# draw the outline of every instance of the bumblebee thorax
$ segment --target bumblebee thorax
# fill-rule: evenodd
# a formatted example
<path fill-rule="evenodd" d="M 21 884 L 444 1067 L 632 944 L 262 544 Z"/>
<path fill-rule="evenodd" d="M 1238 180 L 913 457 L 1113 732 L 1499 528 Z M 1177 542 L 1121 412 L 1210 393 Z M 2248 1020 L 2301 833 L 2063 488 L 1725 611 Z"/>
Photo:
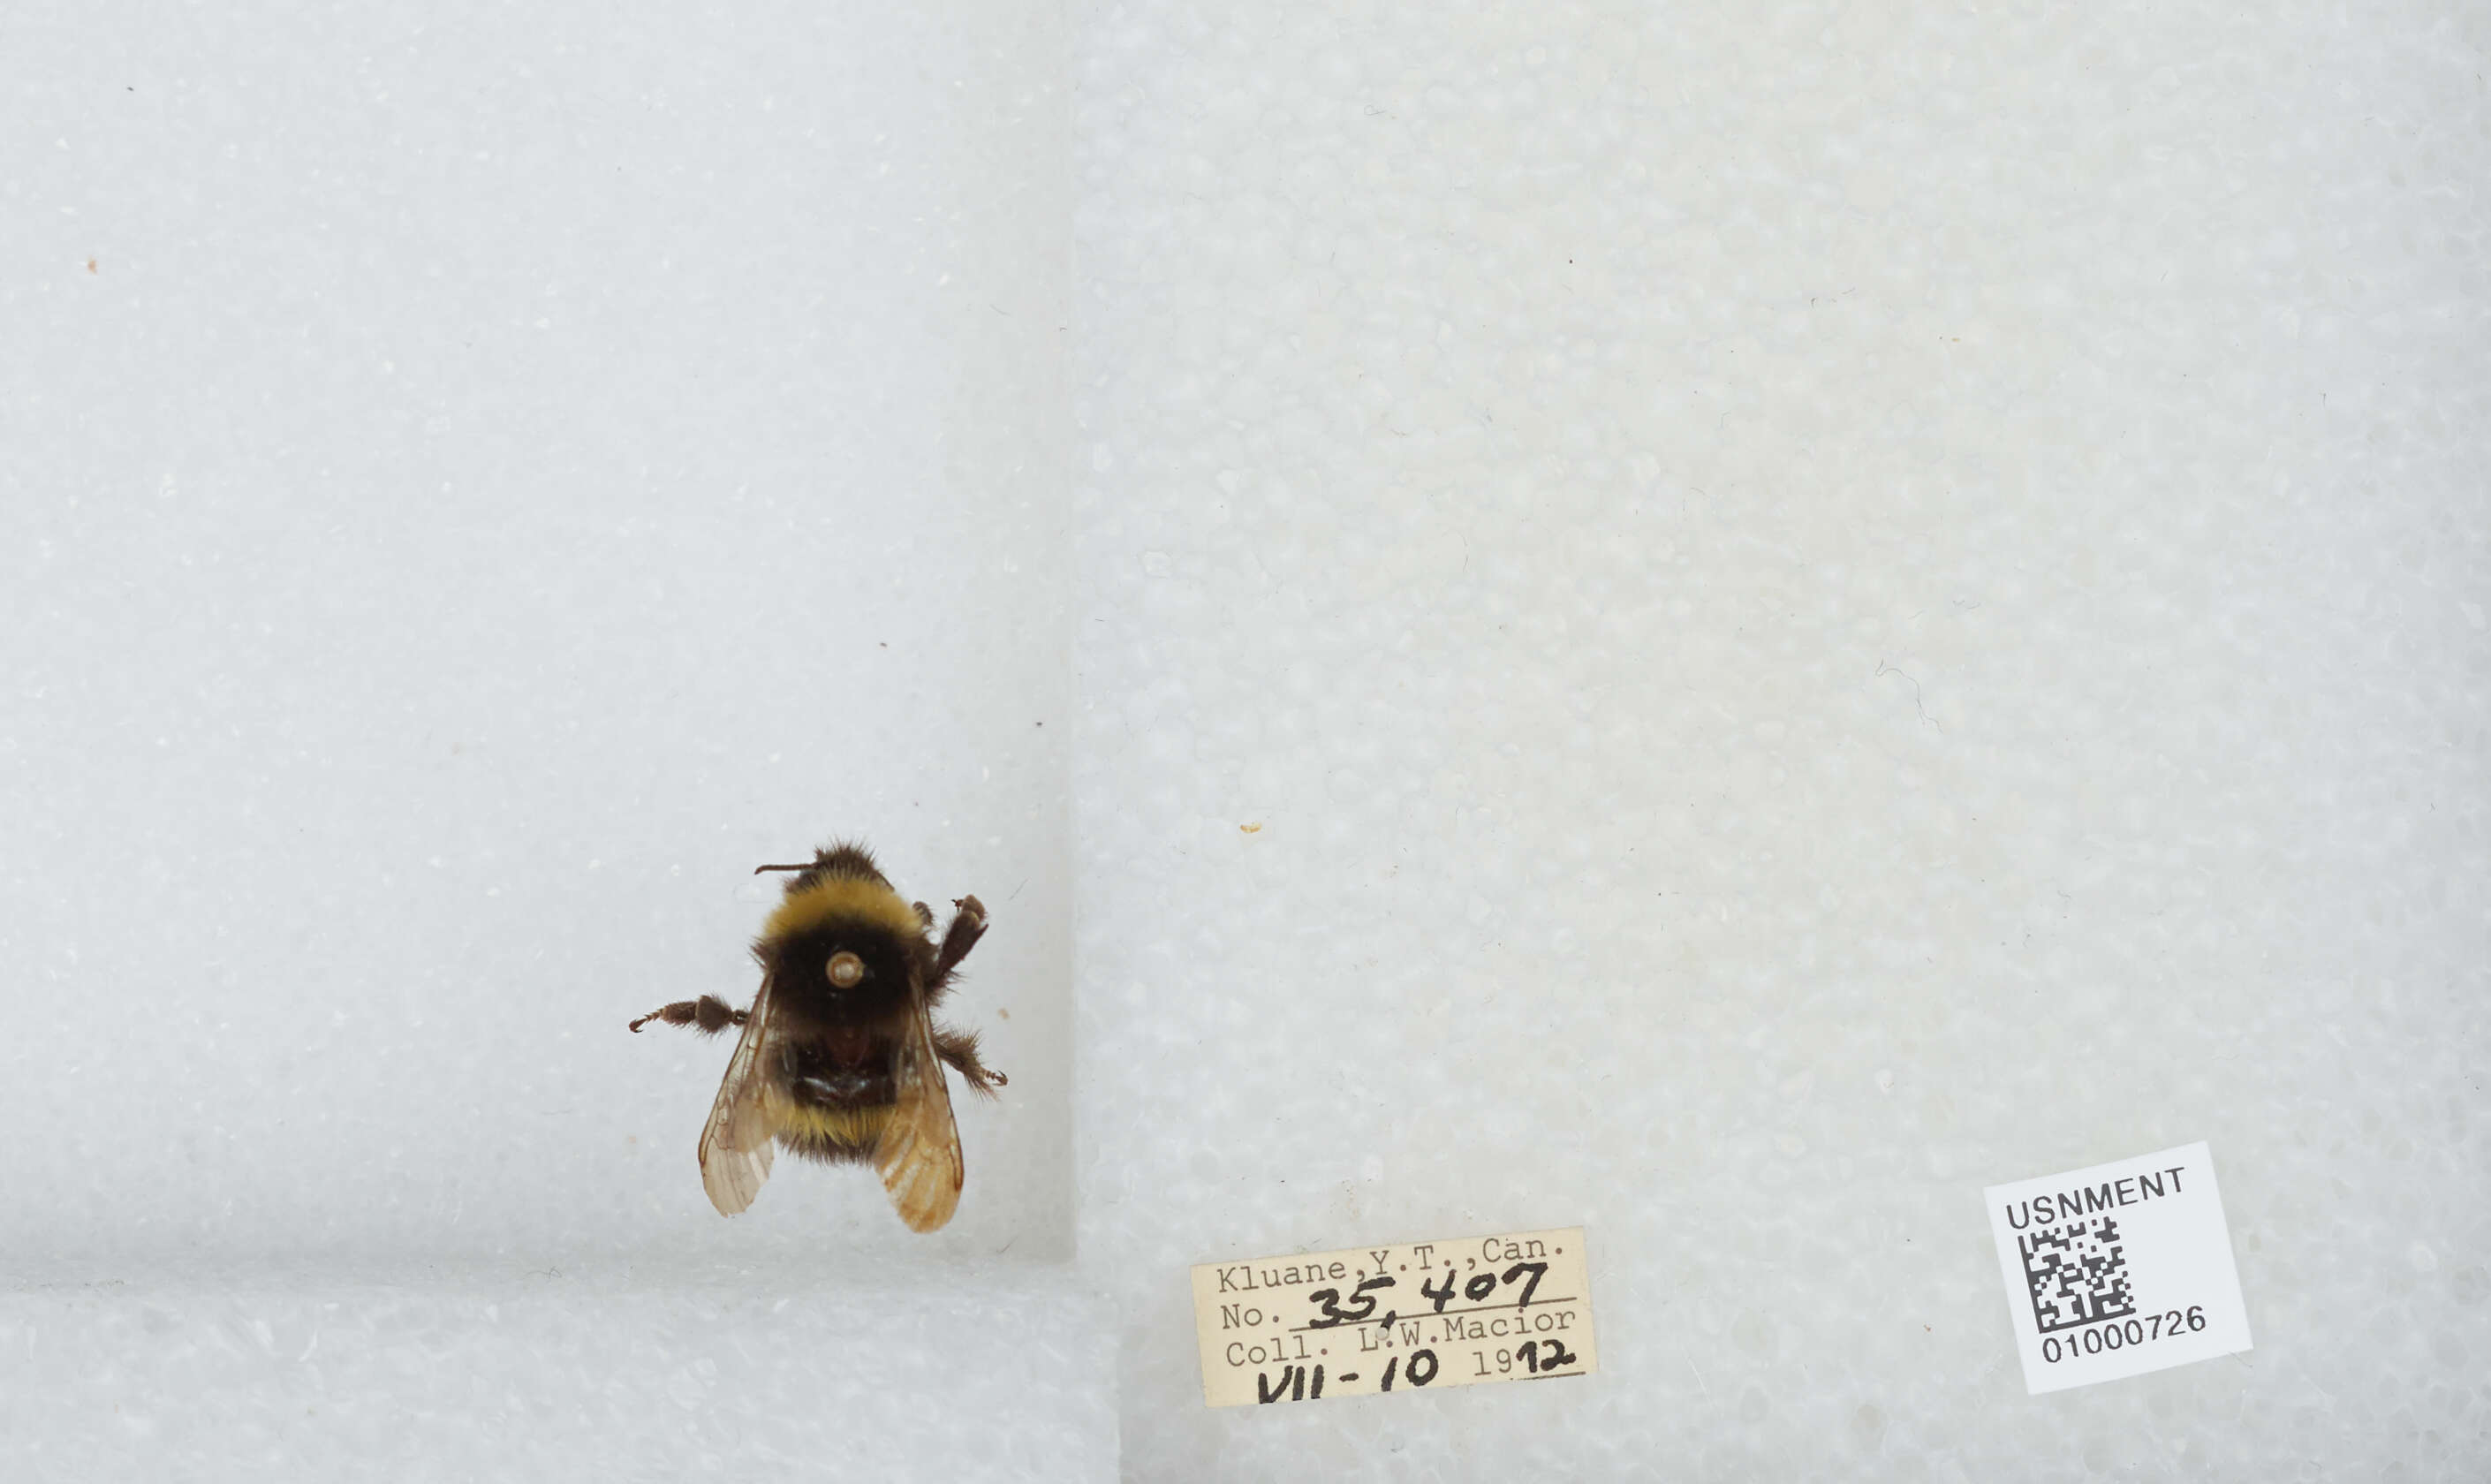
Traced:
<path fill-rule="evenodd" d="M 764 938 L 755 945 L 755 954 L 772 978 L 774 1004 L 793 1020 L 824 1027 L 858 1026 L 885 1019 L 906 1007 L 923 974 L 923 961 L 931 952 L 921 936 L 896 934 L 879 920 L 835 917 L 788 934 Z"/>

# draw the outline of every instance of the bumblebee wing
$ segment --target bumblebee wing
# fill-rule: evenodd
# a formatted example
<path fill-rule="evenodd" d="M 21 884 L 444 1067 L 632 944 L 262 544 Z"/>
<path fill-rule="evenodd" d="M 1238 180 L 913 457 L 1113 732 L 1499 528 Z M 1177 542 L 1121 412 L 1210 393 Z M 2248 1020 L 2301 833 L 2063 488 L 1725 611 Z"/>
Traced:
<path fill-rule="evenodd" d="M 770 1174 L 773 1157 L 773 1131 L 765 1105 L 764 1057 L 775 1053 L 776 1039 L 771 1023 L 772 982 L 765 975 L 710 1114 L 698 1149 L 704 1188 L 720 1214 L 731 1215 L 747 1210 Z"/>
<path fill-rule="evenodd" d="M 913 1231 L 931 1232 L 945 1226 L 955 1209 L 963 1180 L 964 1166 L 943 1064 L 936 1055 L 927 1007 L 922 1001 L 915 1006 L 894 1056 L 894 1104 L 875 1149 L 875 1165 L 896 1212 Z"/>

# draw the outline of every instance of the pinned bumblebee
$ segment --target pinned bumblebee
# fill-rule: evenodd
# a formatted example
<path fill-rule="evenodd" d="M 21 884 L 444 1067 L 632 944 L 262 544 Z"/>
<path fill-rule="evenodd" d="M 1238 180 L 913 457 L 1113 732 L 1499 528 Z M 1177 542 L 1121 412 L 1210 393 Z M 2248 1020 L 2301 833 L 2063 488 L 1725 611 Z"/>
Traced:
<path fill-rule="evenodd" d="M 939 946 L 929 936 L 935 918 L 924 903 L 904 901 L 862 846 L 840 843 L 823 849 L 810 863 L 759 866 L 755 872 L 796 872 L 752 947 L 763 976 L 752 1005 L 740 1010 L 712 996 L 672 1004 L 630 1023 L 634 1033 L 652 1019 L 714 1033 L 732 1025 L 742 1032 L 700 1141 L 699 1159 L 705 1190 L 722 1215 L 747 1209 L 771 1171 L 774 1142 L 796 1155 L 829 1163 L 872 1162 L 902 1222 L 919 1233 L 938 1230 L 952 1218 L 965 1172 L 944 1067 L 948 1064 L 986 1097 L 1009 1079 L 981 1062 L 976 1034 L 937 1028 L 930 1017 L 961 962 L 986 930 L 986 912 L 975 896 L 960 897 Z"/>

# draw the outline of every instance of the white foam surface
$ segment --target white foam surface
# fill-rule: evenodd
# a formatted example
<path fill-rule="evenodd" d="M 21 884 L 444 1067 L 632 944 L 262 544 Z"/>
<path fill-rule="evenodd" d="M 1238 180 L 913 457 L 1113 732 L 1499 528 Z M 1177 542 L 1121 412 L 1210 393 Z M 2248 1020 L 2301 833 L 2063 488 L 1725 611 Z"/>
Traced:
<path fill-rule="evenodd" d="M 373 1455 L 399 1477 L 675 1477 L 841 1458 L 987 1478 L 1104 1476 L 1115 1456 L 1099 1312 L 1066 1307 L 1071 1225 L 1064 348 L 1069 246 L 1061 21 L 998 6 L 840 17 L 798 5 L 649 13 L 457 7 L 263 16 L 110 8 L 16 14 L 0 49 L 0 437 L 1 936 L 11 1029 L 0 1049 L 0 1266 L 13 1290 L 0 1357 L 0 1477 L 345 1477 Z M 970 1180 L 956 1220 L 931 1239 L 901 1229 L 868 1172 L 782 1165 L 751 1214 L 728 1223 L 702 1197 L 692 1150 L 729 1046 L 624 1024 L 666 1000 L 753 991 L 747 946 L 778 887 L 747 874 L 837 834 L 872 841 L 900 889 L 938 904 L 974 890 L 993 917 L 947 1018 L 979 1031 L 1012 1083 L 1002 1105 L 960 1099 Z"/>
<path fill-rule="evenodd" d="M 1282 5 L 824 15 L 803 8 L 227 17 L 62 10 L 19 18 L 0 55 L 0 947 L 12 1012 L 0 1075 L 0 1476 L 48 1478 L 862 1474 L 980 1479 L 2468 1477 L 2491 1471 L 2491 1203 L 2484 1186 L 2486 670 L 2482 34 L 2437 11 Z M 981 894 L 996 921 L 952 1009 L 1014 1079 L 1002 1107 L 962 1102 L 969 1193 L 939 1237 L 901 1231 L 864 1173 L 784 1166 L 746 1219 L 708 1210 L 690 1154 L 726 1046 L 621 1027 L 665 999 L 750 991 L 746 943 L 773 889 L 743 875 L 838 832 L 865 835 L 911 895 Z M 1590 1381 L 1211 1412 L 1200 1404 L 1185 1272 L 1195 1262 L 1578 1223 L 1589 1229 L 1602 1371 Z M 2254 1352 L 2059 1395 L 2022 1394 L 1980 1188 L 2204 1139 L 2219 1167 Z"/>
<path fill-rule="evenodd" d="M 1082 1257 L 1123 1298 L 1125 1469 L 1140 1479 L 2462 1477 L 2491 1468 L 2484 1097 L 2485 393 L 2482 37 L 2435 12 L 2124 6 L 2057 10 L 1699 6 L 1105 8 L 1086 33 L 1081 94 L 1084 438 L 1079 1064 Z M 1214 1412 L 1199 1408 L 1181 1271 L 1187 1263 L 1576 1223 L 1589 1228 L 1603 1370 L 1593 1382 Z M 1980 1187 L 2204 1139 L 2220 1168 L 2256 1352 L 2057 1397 L 2022 1395 Z"/>
<path fill-rule="evenodd" d="M 260 51 L 167 27 L 112 53 L 20 56 L 22 125 L 63 144 L 15 157 L 15 195 L 43 227 L 11 236 L 19 336 L 6 395 L 24 441 L 12 460 L 7 809 L 15 836 L 0 917 L 26 1012 L 1 1051 L 0 1111 L 53 1136 L 12 1146 L 9 1183 L 55 1194 L 0 1208 L 0 1247 L 29 1257 L 305 1250 L 518 1253 L 733 1242 L 1066 1255 L 1068 938 L 1061 745 L 1068 696 L 1056 502 L 1011 489 L 1000 450 L 1060 437 L 1057 386 L 1028 373 L 1025 339 L 982 296 L 1061 297 L 1044 267 L 998 271 L 1022 235 L 980 213 L 1024 165 L 1014 130 L 1034 100 L 964 87 L 1017 79 L 985 38 L 898 19 L 848 33 L 783 13 L 806 44 L 715 37 L 698 25 L 588 41 L 542 22 L 415 32 L 340 18 Z M 936 903 L 976 891 L 994 921 L 952 1005 L 1014 1077 L 1010 1110 L 967 1107 L 976 1182 L 951 1234 L 919 1243 L 847 1172 L 782 1178 L 753 1221 L 729 1230 L 705 1208 L 690 1154 L 729 1045 L 624 1024 L 665 1000 L 753 992 L 747 944 L 780 888 L 751 866 L 805 856 L 835 832 L 871 840 L 900 889 Z"/>
<path fill-rule="evenodd" d="M 742 1271 L 718 1286 L 542 1272 L 375 1284 L 290 1276 L 276 1286 L 222 1277 L 204 1288 L 145 1283 L 0 1295 L 0 1357 L 23 1382 L 0 1390 L 0 1425 L 15 1480 L 64 1483 L 167 1478 L 487 1478 L 569 1480 L 856 1476 L 996 1480 L 1113 1478 L 1117 1449 L 1111 1391 L 1097 1381 L 1109 1370 L 1112 1332 L 1096 1298 L 954 1275 L 932 1287 L 832 1287 L 784 1269 Z"/>

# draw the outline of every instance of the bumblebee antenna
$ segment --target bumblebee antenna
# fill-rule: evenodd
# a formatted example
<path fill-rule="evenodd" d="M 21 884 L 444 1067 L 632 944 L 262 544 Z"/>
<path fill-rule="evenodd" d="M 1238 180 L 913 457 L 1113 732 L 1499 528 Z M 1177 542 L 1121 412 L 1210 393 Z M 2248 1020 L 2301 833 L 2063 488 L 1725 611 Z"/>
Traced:
<path fill-rule="evenodd" d="M 766 872 L 780 871 L 802 872 L 812 869 L 818 861 L 794 864 L 766 864 L 755 867 L 752 874 L 758 875 Z"/>

